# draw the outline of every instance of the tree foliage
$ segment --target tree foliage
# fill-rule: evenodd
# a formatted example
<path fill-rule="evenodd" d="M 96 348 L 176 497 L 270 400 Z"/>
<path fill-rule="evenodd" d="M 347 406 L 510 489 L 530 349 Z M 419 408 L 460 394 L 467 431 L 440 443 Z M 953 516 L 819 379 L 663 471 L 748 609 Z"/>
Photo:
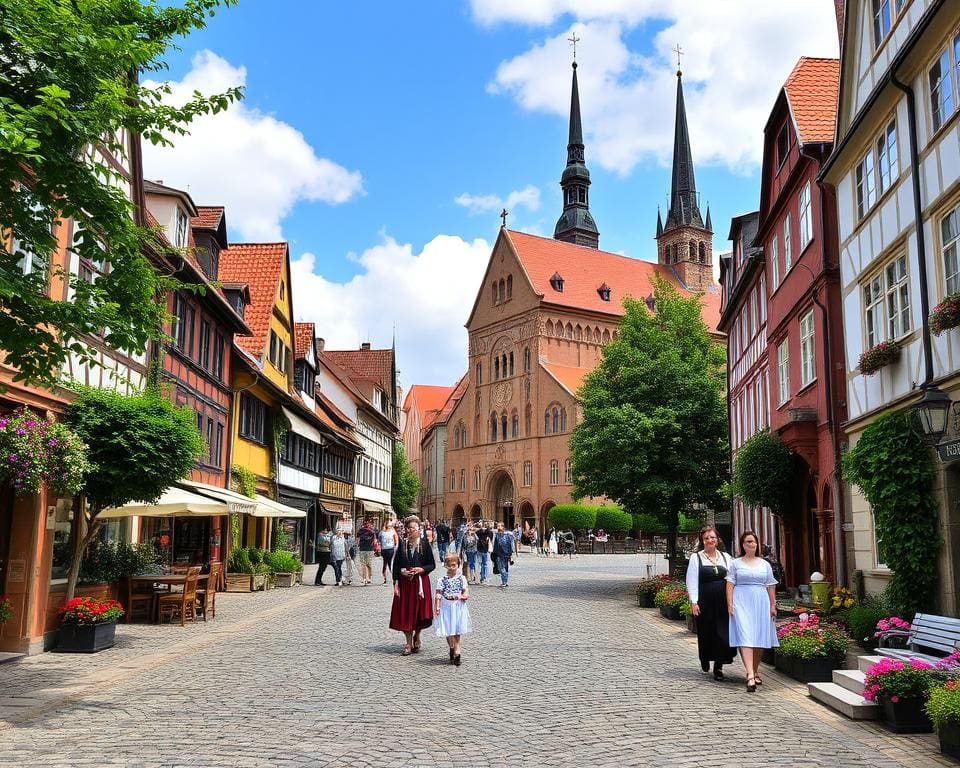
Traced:
<path fill-rule="evenodd" d="M 935 472 L 929 448 L 925 445 L 917 417 L 914 413 L 902 411 L 881 416 L 864 430 L 857 443 L 844 457 L 843 466 L 846 479 L 860 487 L 873 512 L 877 538 L 880 543 L 882 559 L 894 572 L 886 593 L 893 606 L 905 616 L 934 610 L 938 582 L 937 555 L 940 543 L 938 511 L 932 488 Z"/>
<path fill-rule="evenodd" d="M 560 530 L 585 530 L 594 528 L 596 524 L 598 507 L 572 503 L 570 504 L 559 504 L 552 507 L 548 512 L 547 516 L 549 525 Z"/>
<path fill-rule="evenodd" d="M 409 514 L 415 505 L 421 489 L 421 483 L 419 478 L 413 470 L 407 460 L 404 447 L 402 442 L 398 441 L 394 445 L 392 468 L 392 490 L 391 501 L 394 512 L 401 518 Z"/>
<path fill-rule="evenodd" d="M 620 533 L 629 531 L 633 525 L 633 517 L 617 505 L 605 505 L 596 508 L 596 520 L 595 527 L 603 530 L 608 533 Z"/>
<path fill-rule="evenodd" d="M 722 485 L 728 478 L 727 462 L 728 450 L 724 385 L 726 356 L 722 347 L 713 343 L 702 319 L 700 298 L 682 298 L 670 284 L 660 279 L 654 283 L 655 313 L 650 313 L 645 303 L 627 298 L 618 338 L 604 346 L 601 362 L 587 377 L 579 393 L 583 409 L 583 421 L 575 427 L 570 444 L 576 497 L 605 496 L 619 503 L 627 512 L 654 514 L 669 531 L 668 553 L 673 556 L 680 513 L 698 503 L 716 505 Z"/>
<path fill-rule="evenodd" d="M 241 94 L 237 88 L 208 98 L 197 93 L 182 107 L 163 103 L 170 87 L 140 85 L 138 74 L 163 70 L 163 57 L 177 39 L 202 26 L 219 6 L 233 4 L 236 0 L 186 0 L 180 4 L 117 0 L 0 0 L 0 243 L 13 240 L 12 254 L 0 246 L 0 345 L 18 380 L 51 386 L 71 352 L 93 365 L 97 359 L 81 341 L 87 334 L 101 334 L 108 346 L 129 352 L 141 352 L 158 334 L 166 309 L 155 295 L 170 284 L 153 270 L 142 252 L 151 232 L 139 226 L 127 179 L 92 148 L 98 147 L 135 165 L 140 158 L 130 157 L 123 133 L 128 132 L 155 143 L 171 143 L 169 137 L 184 134 L 195 116 L 224 109 Z M 72 234 L 67 256 L 93 263 L 101 273 L 91 282 L 55 266 L 48 256 L 57 250 L 60 233 Z M 50 277 L 68 282 L 71 299 L 61 301 L 62 289 L 46 290 Z"/>
<path fill-rule="evenodd" d="M 766 428 L 749 437 L 738 450 L 734 469 L 733 490 L 748 506 L 766 507 L 778 513 L 782 507 L 792 471 L 790 450 L 781 442 L 779 435 Z"/>

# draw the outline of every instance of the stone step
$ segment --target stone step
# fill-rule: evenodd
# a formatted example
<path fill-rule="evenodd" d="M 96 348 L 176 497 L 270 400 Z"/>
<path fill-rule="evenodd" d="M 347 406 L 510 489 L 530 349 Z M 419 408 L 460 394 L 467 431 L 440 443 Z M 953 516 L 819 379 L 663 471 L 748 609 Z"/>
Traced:
<path fill-rule="evenodd" d="M 858 658 L 858 669 L 863 672 L 865 672 L 873 665 L 881 661 L 884 657 L 876 655 L 863 655 Z"/>
<path fill-rule="evenodd" d="M 865 673 L 859 670 L 850 670 L 838 669 L 833 671 L 832 676 L 832 682 L 837 684 L 853 693 L 862 696 L 864 691 Z"/>
<path fill-rule="evenodd" d="M 867 701 L 861 696 L 835 683 L 808 683 L 808 694 L 814 699 L 852 719 L 859 720 L 874 720 L 880 718 L 880 707 L 875 703 Z"/>

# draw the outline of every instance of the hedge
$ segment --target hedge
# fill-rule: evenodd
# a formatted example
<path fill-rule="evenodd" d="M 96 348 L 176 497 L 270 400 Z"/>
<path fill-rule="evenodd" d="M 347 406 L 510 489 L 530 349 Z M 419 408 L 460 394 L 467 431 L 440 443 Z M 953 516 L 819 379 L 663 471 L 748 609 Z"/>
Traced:
<path fill-rule="evenodd" d="M 561 530 L 584 530 L 596 527 L 598 507 L 579 504 L 560 504 L 551 508 L 548 513 L 548 521 L 551 526 Z"/>
<path fill-rule="evenodd" d="M 633 526 L 633 517 L 618 506 L 614 505 L 602 506 L 596 509 L 596 529 L 602 529 L 608 533 L 617 533 L 629 531 Z"/>

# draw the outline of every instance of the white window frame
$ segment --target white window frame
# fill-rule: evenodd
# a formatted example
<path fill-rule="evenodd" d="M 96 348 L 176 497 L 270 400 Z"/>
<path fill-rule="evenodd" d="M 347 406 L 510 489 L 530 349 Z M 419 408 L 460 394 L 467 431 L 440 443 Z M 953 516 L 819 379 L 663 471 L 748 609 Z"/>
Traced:
<path fill-rule="evenodd" d="M 559 485 L 559 462 L 556 460 L 551 460 L 549 464 L 549 485 L 554 486 Z"/>
<path fill-rule="evenodd" d="M 791 228 L 792 220 L 791 213 L 788 212 L 785 217 L 783 225 L 784 253 L 784 277 L 791 270 L 793 262 L 792 259 L 792 249 Z"/>
<path fill-rule="evenodd" d="M 874 50 L 879 49 L 887 38 L 907 3 L 907 0 L 872 0 L 871 9 L 873 20 L 872 27 Z"/>
<path fill-rule="evenodd" d="M 899 163 L 898 140 L 896 118 L 894 117 L 887 124 L 874 143 L 877 160 L 875 168 L 878 185 L 878 197 L 883 195 L 895 183 L 899 176 Z"/>
<path fill-rule="evenodd" d="M 802 252 L 813 239 L 812 212 L 812 200 L 811 183 L 808 181 L 801 190 L 798 196 L 800 252 Z"/>
<path fill-rule="evenodd" d="M 911 333 L 909 282 L 909 274 L 906 254 L 901 252 L 886 262 L 878 271 L 873 273 L 861 286 L 862 305 L 864 314 L 863 319 L 865 349 L 869 349 L 884 341 L 895 341 Z"/>
<path fill-rule="evenodd" d="M 767 318 L 766 293 L 766 284 L 765 275 L 761 274 L 759 278 L 758 296 L 760 316 L 759 319 L 759 325 L 762 326 L 766 324 Z"/>
<path fill-rule="evenodd" d="M 812 308 L 800 318 L 800 365 L 801 388 L 807 386 L 816 380 L 815 349 L 815 336 L 814 313 Z"/>
<path fill-rule="evenodd" d="M 856 203 L 858 220 L 863 219 L 876 203 L 877 197 L 876 174 L 876 164 L 872 145 L 855 167 L 855 181 Z"/>
<path fill-rule="evenodd" d="M 955 33 L 947 46 L 938 50 L 936 56 L 926 68 L 931 126 L 934 133 L 938 132 L 950 119 L 956 111 L 958 102 L 957 93 L 958 84 L 956 70 L 958 58 L 957 51 L 960 44 L 960 33 Z"/>
<path fill-rule="evenodd" d="M 960 292 L 960 204 L 953 208 L 939 220 L 941 241 L 940 252 L 943 269 L 945 295 Z"/>
<path fill-rule="evenodd" d="M 788 345 L 789 339 L 785 338 L 777 347 L 778 398 L 778 406 L 781 406 L 790 399 L 789 364 L 789 349 Z"/>
<path fill-rule="evenodd" d="M 188 224 L 189 220 L 187 214 L 180 206 L 176 206 L 175 221 L 175 243 L 177 248 L 186 248 L 188 241 Z"/>
<path fill-rule="evenodd" d="M 770 244 L 771 254 L 772 279 L 774 291 L 779 286 L 781 278 L 780 271 L 779 248 L 779 234 L 775 232 Z"/>

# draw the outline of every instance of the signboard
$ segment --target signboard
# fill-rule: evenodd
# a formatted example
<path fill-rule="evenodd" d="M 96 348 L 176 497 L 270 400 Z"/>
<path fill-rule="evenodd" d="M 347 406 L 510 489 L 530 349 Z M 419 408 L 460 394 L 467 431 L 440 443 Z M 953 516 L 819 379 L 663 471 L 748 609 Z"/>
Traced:
<path fill-rule="evenodd" d="M 354 526 L 352 518 L 346 518 L 338 521 L 336 527 L 338 532 L 342 532 L 346 536 L 352 535 Z"/>
<path fill-rule="evenodd" d="M 955 439 L 936 445 L 941 461 L 950 462 L 960 460 L 960 439 Z"/>
<path fill-rule="evenodd" d="M 8 564 L 7 576 L 6 578 L 8 583 L 20 583 L 25 582 L 26 568 L 26 559 L 11 559 Z"/>
<path fill-rule="evenodd" d="M 323 494 L 329 496 L 345 499 L 353 499 L 353 488 L 352 484 L 327 478 L 323 478 Z"/>

